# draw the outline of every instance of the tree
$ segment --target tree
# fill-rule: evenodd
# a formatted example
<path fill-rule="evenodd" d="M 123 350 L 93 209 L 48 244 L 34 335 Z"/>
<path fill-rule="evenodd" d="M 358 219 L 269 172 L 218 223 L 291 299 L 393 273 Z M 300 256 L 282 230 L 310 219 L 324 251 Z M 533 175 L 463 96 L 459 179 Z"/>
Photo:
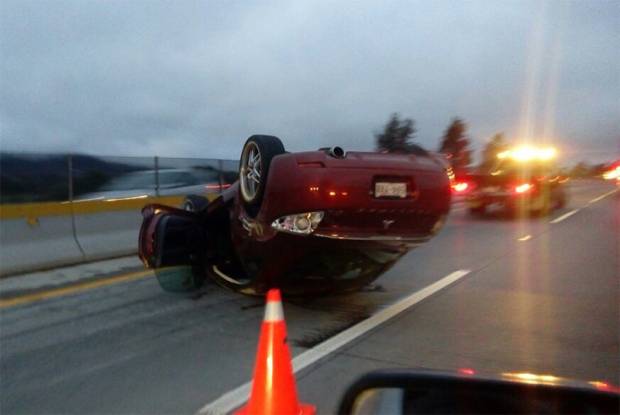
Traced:
<path fill-rule="evenodd" d="M 465 134 L 467 127 L 465 123 L 460 118 L 454 118 L 453 120 L 446 130 L 440 144 L 439 152 L 444 154 L 452 166 L 455 171 L 464 170 L 471 162 L 471 152 L 469 149 L 469 141 Z"/>
<path fill-rule="evenodd" d="M 377 150 L 384 152 L 409 153 L 413 151 L 412 149 L 415 145 L 411 141 L 413 140 L 416 130 L 414 121 L 412 119 L 406 118 L 400 121 L 399 114 L 393 113 L 386 124 L 382 133 L 375 135 Z"/>
<path fill-rule="evenodd" d="M 482 170 L 487 170 L 493 167 L 497 160 L 497 154 L 508 149 L 509 146 L 507 142 L 505 141 L 503 133 L 496 133 L 487 143 L 485 147 L 482 152 L 482 159 L 479 167 L 481 171 Z"/>

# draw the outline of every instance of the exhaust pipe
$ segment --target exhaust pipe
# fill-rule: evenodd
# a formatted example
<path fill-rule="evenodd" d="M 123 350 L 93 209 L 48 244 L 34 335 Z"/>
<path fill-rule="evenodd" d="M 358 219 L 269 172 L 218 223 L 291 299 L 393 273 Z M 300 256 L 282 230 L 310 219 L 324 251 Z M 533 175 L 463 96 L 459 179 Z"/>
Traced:
<path fill-rule="evenodd" d="M 346 157 L 346 153 L 345 152 L 341 147 L 337 146 L 329 148 L 327 147 L 318 149 L 321 151 L 325 151 L 330 156 L 335 158 L 342 159 Z"/>

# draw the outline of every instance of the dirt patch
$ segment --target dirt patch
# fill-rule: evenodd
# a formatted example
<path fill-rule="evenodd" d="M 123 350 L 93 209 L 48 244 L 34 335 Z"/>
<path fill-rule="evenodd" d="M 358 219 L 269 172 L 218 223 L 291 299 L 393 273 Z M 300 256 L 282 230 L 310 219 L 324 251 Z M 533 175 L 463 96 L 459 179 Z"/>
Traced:
<path fill-rule="evenodd" d="M 311 348 L 336 335 L 345 330 L 370 317 L 368 314 L 357 314 L 349 317 L 345 320 L 338 321 L 332 326 L 318 330 L 303 336 L 301 339 L 291 339 L 291 345 L 306 348 Z"/>

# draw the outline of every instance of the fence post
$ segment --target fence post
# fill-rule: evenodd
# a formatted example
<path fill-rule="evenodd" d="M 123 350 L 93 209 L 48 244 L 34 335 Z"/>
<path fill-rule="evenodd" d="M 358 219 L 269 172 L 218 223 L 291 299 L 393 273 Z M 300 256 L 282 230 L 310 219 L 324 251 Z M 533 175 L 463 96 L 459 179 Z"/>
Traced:
<path fill-rule="evenodd" d="M 155 191 L 156 197 L 159 197 L 159 160 L 158 156 L 155 156 L 154 158 L 155 178 Z"/>
<path fill-rule="evenodd" d="M 83 258 L 87 257 L 86 256 L 85 252 L 79 241 L 77 230 L 76 220 L 74 208 L 73 203 L 74 193 L 73 172 L 72 159 L 72 155 L 68 153 L 67 157 L 68 179 L 68 199 L 70 203 L 71 215 L 71 225 L 72 235 L 75 243 Z"/>
<path fill-rule="evenodd" d="M 224 185 L 223 176 L 223 160 L 219 159 L 218 158 L 219 182 L 219 192 L 221 193 L 223 190 L 223 183 Z"/>
<path fill-rule="evenodd" d="M 72 160 L 72 155 L 68 153 L 67 157 L 68 179 L 68 201 L 71 202 L 73 201 L 73 189 Z"/>

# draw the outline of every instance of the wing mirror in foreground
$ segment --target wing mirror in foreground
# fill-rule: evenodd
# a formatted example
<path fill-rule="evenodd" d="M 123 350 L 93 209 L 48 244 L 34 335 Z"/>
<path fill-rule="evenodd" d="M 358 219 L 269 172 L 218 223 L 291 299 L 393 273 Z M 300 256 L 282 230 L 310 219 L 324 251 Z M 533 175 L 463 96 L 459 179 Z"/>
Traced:
<path fill-rule="evenodd" d="M 417 372 L 392 370 L 372 372 L 363 376 L 350 386 L 342 399 L 339 409 L 339 414 L 353 415 L 404 414 L 573 414 L 577 413 L 590 414 L 617 414 L 620 407 L 620 393 L 615 390 L 600 390 L 581 384 L 570 383 L 553 376 L 542 376 L 538 379 L 530 377 L 528 381 L 513 377 L 514 380 L 482 378 L 437 372 Z"/>

